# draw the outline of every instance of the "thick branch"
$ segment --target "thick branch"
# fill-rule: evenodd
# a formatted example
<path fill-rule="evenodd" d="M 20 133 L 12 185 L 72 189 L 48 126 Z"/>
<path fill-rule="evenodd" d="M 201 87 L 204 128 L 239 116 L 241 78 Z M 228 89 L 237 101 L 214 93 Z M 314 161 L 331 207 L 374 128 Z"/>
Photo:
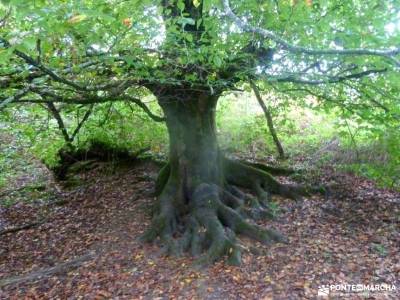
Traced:
<path fill-rule="evenodd" d="M 317 85 L 331 83 L 338 83 L 343 82 L 347 80 L 354 79 L 359 79 L 367 76 L 373 74 L 385 73 L 388 70 L 385 68 L 383 69 L 374 69 L 363 71 L 364 72 L 355 73 L 343 76 L 330 76 L 326 79 L 314 80 L 297 78 L 292 75 L 283 77 L 279 76 L 269 76 L 265 78 L 266 81 L 271 82 L 290 82 L 300 84 Z"/>
<path fill-rule="evenodd" d="M 5 99 L 0 103 L 0 112 L 6 106 L 10 103 L 17 101 L 23 97 L 29 92 L 31 87 L 29 86 L 17 92 L 16 94 Z"/>
<path fill-rule="evenodd" d="M 152 113 L 150 109 L 146 106 L 147 105 L 140 100 L 140 99 L 128 96 L 125 96 L 127 100 L 128 100 L 134 103 L 140 107 L 150 118 L 157 122 L 161 122 L 165 121 L 165 118 L 163 117 L 158 116 Z"/>
<path fill-rule="evenodd" d="M 63 83 L 72 87 L 73 87 L 78 90 L 85 90 L 87 89 L 83 86 L 77 84 L 62 77 L 58 75 L 53 71 L 45 66 L 44 65 L 33 58 L 22 52 L 16 49 L 14 49 L 13 53 L 22 59 L 27 63 L 30 65 L 35 67 L 51 77 L 54 80 L 58 82 Z M 6 40 L 5 39 L 0 37 L 0 42 L 3 43 L 4 47 L 6 48 L 10 48 L 11 44 Z"/>
<path fill-rule="evenodd" d="M 106 90 L 118 88 L 121 89 L 121 85 L 126 88 L 131 85 L 138 82 L 134 80 L 126 80 L 99 85 L 95 85 L 79 84 L 64 77 L 63 77 L 43 64 L 39 61 L 17 49 L 13 49 L 13 53 L 23 60 L 29 65 L 34 67 L 39 70 L 43 72 L 44 75 L 47 75 L 55 81 L 69 86 L 73 88 L 78 91 L 85 92 L 91 92 L 101 90 Z M 13 46 L 4 38 L 0 37 L 0 41 L 6 49 Z M 92 62 L 90 61 L 78 66 L 86 68 L 86 67 L 98 64 L 100 62 Z M 72 72 L 73 68 L 66 68 L 59 73 L 67 74 Z M 37 78 L 42 76 L 41 74 L 37 74 L 32 77 L 32 79 Z M 114 60 L 122 60 L 119 58 L 114 58 Z"/>
<path fill-rule="evenodd" d="M 255 33 L 260 35 L 265 38 L 270 39 L 274 41 L 278 44 L 284 49 L 294 53 L 313 55 L 365 55 L 386 57 L 389 58 L 396 63 L 396 65 L 400 67 L 400 62 L 393 57 L 400 54 L 400 48 L 378 49 L 357 48 L 353 49 L 316 49 L 307 47 L 297 46 L 280 37 L 275 33 L 269 30 L 253 26 L 243 21 L 238 17 L 234 14 L 230 7 L 229 0 L 221 0 L 225 13 L 239 28 L 246 32 Z"/>
<path fill-rule="evenodd" d="M 31 86 L 25 90 L 18 93 L 14 96 L 6 99 L 0 105 L 0 109 L 6 105 L 12 102 L 23 103 L 44 103 L 47 105 L 49 102 L 54 103 L 79 104 L 88 105 L 92 105 L 98 103 L 112 102 L 123 101 L 127 101 L 132 102 L 139 106 L 150 118 L 157 122 L 161 122 L 165 121 L 165 118 L 155 115 L 140 99 L 126 94 L 114 95 L 107 96 L 101 97 L 91 93 L 80 95 L 74 98 L 72 97 L 65 97 L 52 92 L 48 90 L 44 90 L 40 88 Z M 31 99 L 23 98 L 29 91 L 33 91 L 37 94 L 41 96 L 41 98 Z"/>

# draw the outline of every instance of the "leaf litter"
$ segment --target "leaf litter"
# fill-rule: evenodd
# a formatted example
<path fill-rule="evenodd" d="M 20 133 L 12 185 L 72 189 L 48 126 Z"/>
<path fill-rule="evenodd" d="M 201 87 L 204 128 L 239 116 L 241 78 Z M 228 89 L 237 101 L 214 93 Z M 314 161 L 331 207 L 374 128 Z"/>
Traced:
<path fill-rule="evenodd" d="M 152 194 L 158 166 L 149 160 L 129 165 L 119 166 L 112 172 L 110 163 L 98 163 L 95 169 L 82 171 L 74 180 L 80 184 L 66 187 L 48 178 L 46 192 L 48 200 L 16 201 L 13 205 L 0 208 L 0 225 L 8 227 L 23 225 L 46 216 L 46 221 L 34 227 L 0 236 L 0 298 L 5 299 L 230 299 L 312 299 L 316 297 L 319 286 L 333 284 L 373 284 L 386 283 L 396 285 L 400 290 L 400 235 L 399 231 L 400 217 L 399 210 L 400 196 L 397 192 L 378 188 L 370 181 L 348 174 L 339 174 L 325 169 L 323 182 L 336 182 L 336 188 L 329 197 L 315 195 L 298 202 L 277 197 L 273 199 L 283 211 L 275 220 L 262 222 L 268 226 L 274 226 L 289 239 L 289 244 L 278 244 L 268 247 L 257 245 L 261 251 L 252 251 L 254 241 L 242 239 L 243 246 L 250 250 L 244 253 L 242 266 L 229 266 L 223 260 L 206 267 L 197 267 L 191 257 L 168 257 L 162 254 L 160 246 L 143 244 L 138 239 L 151 221 L 151 211 L 154 198 Z M 399 294 L 392 294 L 387 299 L 398 299 Z M 4 283 L 17 278 L 22 280 L 9 284 Z"/>

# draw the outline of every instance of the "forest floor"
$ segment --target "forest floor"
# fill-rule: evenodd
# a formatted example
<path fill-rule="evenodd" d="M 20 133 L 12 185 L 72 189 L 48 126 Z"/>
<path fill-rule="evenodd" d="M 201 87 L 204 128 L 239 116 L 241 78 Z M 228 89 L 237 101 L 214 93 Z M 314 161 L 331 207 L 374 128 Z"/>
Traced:
<path fill-rule="evenodd" d="M 323 182 L 335 182 L 339 189 L 327 197 L 316 195 L 299 202 L 274 197 L 282 211 L 276 220 L 261 222 L 266 226 L 274 226 L 289 239 L 289 244 L 278 244 L 268 247 L 258 245 L 261 250 L 258 254 L 247 252 L 243 254 L 243 264 L 238 267 L 230 266 L 221 261 L 207 267 L 197 267 L 190 257 L 165 257 L 158 246 L 139 243 L 138 238 L 149 225 L 151 206 L 154 201 L 152 194 L 158 166 L 150 161 L 141 161 L 136 163 L 117 166 L 107 163 L 95 162 L 90 170 L 82 170 L 75 175 L 75 183 L 68 186 L 54 181 L 50 173 L 39 164 L 34 168 L 41 176 L 25 177 L 15 181 L 15 186 L 10 186 L 0 191 L 0 202 L 9 204 L 0 206 L 0 231 L 28 224 L 33 226 L 15 232 L 1 233 L 0 238 L 0 299 L 287 299 L 314 299 L 321 285 L 352 284 L 378 285 L 384 283 L 397 286 L 397 291 L 369 293 L 369 299 L 400 299 L 400 232 L 400 194 L 389 190 L 379 189 L 370 181 L 348 174 L 337 174 L 329 168 L 321 171 Z M 364 298 L 364 294 L 345 293 L 345 297 L 352 299 Z M 243 245 L 250 246 L 256 242 L 242 239 Z"/>

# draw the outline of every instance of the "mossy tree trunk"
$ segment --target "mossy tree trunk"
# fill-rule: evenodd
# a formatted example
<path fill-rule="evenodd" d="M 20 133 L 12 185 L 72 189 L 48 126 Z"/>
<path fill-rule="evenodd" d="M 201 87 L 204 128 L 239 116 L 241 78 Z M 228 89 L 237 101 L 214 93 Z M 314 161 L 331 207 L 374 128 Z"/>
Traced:
<path fill-rule="evenodd" d="M 182 188 L 183 196 L 184 199 L 190 199 L 198 185 L 202 183 L 221 185 L 223 180 L 220 155 L 218 148 L 216 133 L 215 112 L 217 98 L 205 93 L 199 94 L 189 95 L 188 99 L 171 101 L 169 97 L 160 99 L 160 104 L 164 110 L 170 141 L 169 163 L 171 167 L 170 170 L 170 180 L 173 181 Z"/>
<path fill-rule="evenodd" d="M 276 181 L 269 173 L 240 162 L 226 159 L 219 149 L 217 139 L 215 117 L 218 96 L 202 91 L 178 91 L 162 89 L 162 93 L 155 94 L 164 112 L 170 140 L 169 163 L 161 170 L 156 186 L 158 201 L 152 224 L 144 236 L 145 241 L 160 241 L 168 253 L 178 255 L 186 251 L 196 256 L 203 254 L 199 259 L 203 262 L 211 262 L 226 255 L 231 263 L 239 264 L 241 247 L 236 238 L 237 234 L 243 234 L 265 243 L 285 240 L 277 231 L 265 229 L 255 224 L 252 220 L 263 217 L 271 217 L 268 204 L 270 193 L 278 193 L 295 198 L 306 191 L 303 187 L 283 185 Z M 253 189 L 257 197 L 251 197 L 242 192 L 239 187 Z"/>

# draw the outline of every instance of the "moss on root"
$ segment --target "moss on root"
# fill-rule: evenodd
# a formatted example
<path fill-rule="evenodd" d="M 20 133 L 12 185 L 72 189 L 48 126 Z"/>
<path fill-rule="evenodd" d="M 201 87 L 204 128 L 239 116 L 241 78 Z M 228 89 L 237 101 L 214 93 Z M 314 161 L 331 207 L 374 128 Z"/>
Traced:
<path fill-rule="evenodd" d="M 317 187 L 295 184 L 283 184 L 279 182 L 269 173 L 264 170 L 259 168 L 254 164 L 250 164 L 224 158 L 223 163 L 224 173 L 228 182 L 233 185 L 245 188 L 252 189 L 257 195 L 260 202 L 268 202 L 269 194 L 276 194 L 285 197 L 297 200 L 303 196 L 307 196 L 313 193 L 324 193 L 325 191 L 323 187 Z"/>
<path fill-rule="evenodd" d="M 214 183 L 204 183 L 197 184 L 193 192 L 189 193 L 182 188 L 182 181 L 172 176 L 171 168 L 169 163 L 161 169 L 156 185 L 156 193 L 158 197 L 158 205 L 151 225 L 143 237 L 146 242 L 159 242 L 167 254 L 174 255 L 181 255 L 186 252 L 198 258 L 198 264 L 208 264 L 225 257 L 230 264 L 240 264 L 242 248 L 237 238 L 238 235 L 246 236 L 267 245 L 278 242 L 286 242 L 285 237 L 275 230 L 264 228 L 256 224 L 254 220 L 273 217 L 269 204 L 270 194 L 274 193 L 296 199 L 301 196 L 315 190 L 299 185 L 289 185 L 281 184 L 268 173 L 253 166 L 236 161 L 224 159 L 222 164 L 225 184 L 221 186 Z M 239 187 L 252 190 L 258 197 L 253 197 L 241 191 Z M 194 180 L 185 178 L 184 182 L 194 182 Z"/>
<path fill-rule="evenodd" d="M 276 233 L 262 228 L 245 220 L 236 210 L 221 202 L 219 187 L 208 184 L 201 184 L 195 191 L 189 209 L 189 213 L 185 216 L 181 218 L 177 218 L 175 211 L 171 205 L 172 201 L 168 201 L 163 192 L 160 198 L 160 209 L 158 213 L 154 218 L 151 226 L 145 234 L 144 239 L 149 242 L 157 240 L 161 242 L 166 252 L 171 255 L 180 255 L 184 252 L 189 252 L 193 255 L 198 256 L 198 263 L 203 264 L 211 263 L 225 256 L 228 258 L 228 262 L 232 264 L 240 264 L 241 259 L 241 248 L 236 239 L 236 234 L 241 234 L 246 235 L 266 244 L 278 241 L 282 241 L 281 237 Z M 183 232 L 178 230 L 183 227 Z"/>

